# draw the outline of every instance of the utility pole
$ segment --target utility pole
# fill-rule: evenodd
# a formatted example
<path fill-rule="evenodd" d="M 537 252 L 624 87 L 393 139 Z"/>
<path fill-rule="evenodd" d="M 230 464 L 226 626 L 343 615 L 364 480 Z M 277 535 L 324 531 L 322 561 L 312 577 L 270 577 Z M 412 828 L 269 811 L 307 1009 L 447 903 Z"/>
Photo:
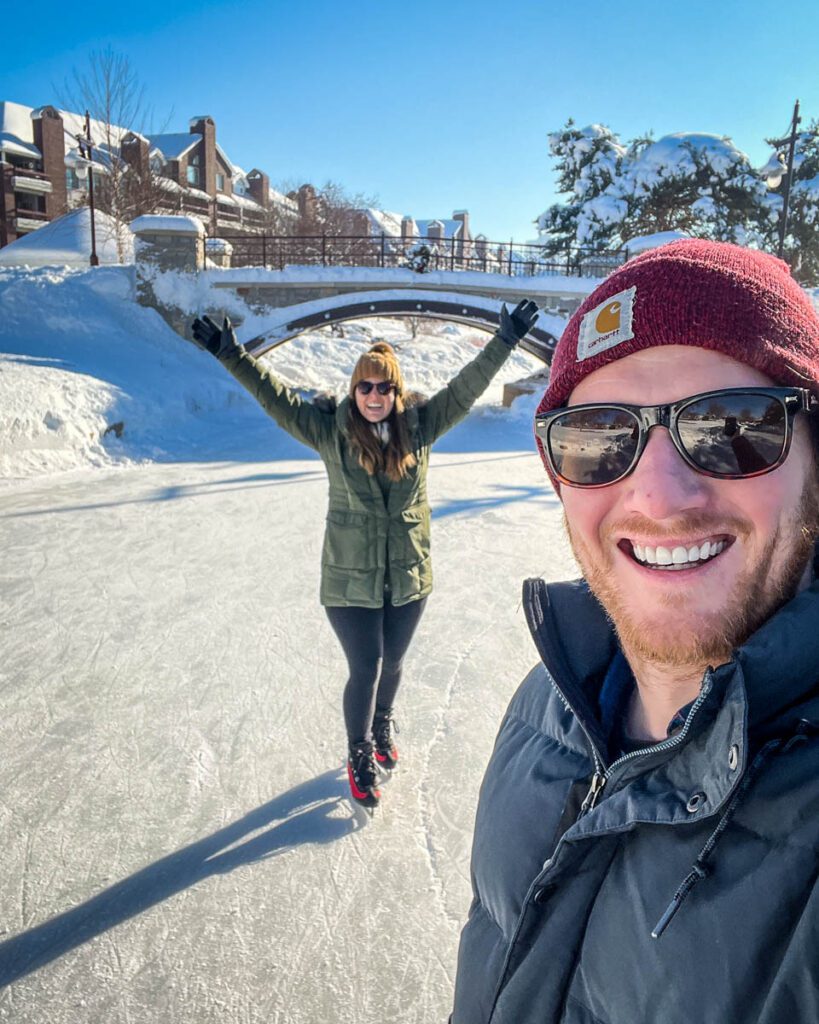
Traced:
<path fill-rule="evenodd" d="M 788 147 L 785 182 L 783 197 L 783 204 L 779 227 L 779 239 L 777 251 L 777 257 L 783 258 L 788 219 L 790 197 L 793 174 L 793 167 L 796 141 L 798 137 L 798 126 L 801 121 L 799 114 L 799 100 L 797 99 L 795 105 L 789 135 L 782 139 L 770 142 L 775 148 Z"/>
<path fill-rule="evenodd" d="M 91 231 L 91 243 L 90 266 L 95 267 L 100 265 L 96 250 L 95 213 L 93 169 L 93 144 L 91 136 L 90 119 L 89 110 L 85 111 L 85 135 L 79 134 L 76 137 L 79 147 L 81 157 L 88 160 L 90 221 Z"/>

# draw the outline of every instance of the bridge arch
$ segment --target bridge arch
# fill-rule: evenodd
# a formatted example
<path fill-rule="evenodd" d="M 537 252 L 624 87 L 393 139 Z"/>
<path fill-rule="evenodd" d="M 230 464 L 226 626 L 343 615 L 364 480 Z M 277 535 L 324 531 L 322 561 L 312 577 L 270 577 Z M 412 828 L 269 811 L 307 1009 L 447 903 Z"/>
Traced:
<path fill-rule="evenodd" d="M 457 322 L 491 332 L 497 330 L 503 300 L 472 294 L 436 291 L 384 289 L 367 292 L 346 293 L 271 310 L 268 327 L 261 333 L 243 344 L 253 356 L 259 356 L 309 330 L 357 319 L 380 317 L 420 316 Z M 534 327 L 521 343 L 521 349 L 548 364 L 566 322 L 562 317 L 541 312 Z"/>

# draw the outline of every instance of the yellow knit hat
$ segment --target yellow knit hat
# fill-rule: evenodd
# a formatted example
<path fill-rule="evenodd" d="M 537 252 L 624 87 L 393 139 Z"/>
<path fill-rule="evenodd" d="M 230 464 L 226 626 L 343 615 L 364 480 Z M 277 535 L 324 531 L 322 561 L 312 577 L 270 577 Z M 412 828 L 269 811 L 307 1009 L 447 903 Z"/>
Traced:
<path fill-rule="evenodd" d="M 403 379 L 399 363 L 392 346 L 383 340 L 374 344 L 369 351 L 360 357 L 355 367 L 351 379 L 349 396 L 353 396 L 359 380 L 375 377 L 384 378 L 394 385 L 396 390 L 396 399 L 399 399 L 403 391 Z"/>

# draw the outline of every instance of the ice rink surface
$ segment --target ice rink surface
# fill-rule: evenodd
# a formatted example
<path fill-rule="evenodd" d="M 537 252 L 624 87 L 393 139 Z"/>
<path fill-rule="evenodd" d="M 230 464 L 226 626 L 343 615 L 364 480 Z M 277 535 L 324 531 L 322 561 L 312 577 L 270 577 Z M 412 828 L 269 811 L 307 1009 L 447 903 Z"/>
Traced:
<path fill-rule="evenodd" d="M 18 277 L 7 288 L 5 335 L 0 332 L 0 404 L 17 410 L 0 450 L 8 474 L 0 484 L 0 751 L 0 833 L 4 837 L 0 895 L 0 1021 L 15 1024 L 443 1024 L 449 1014 L 459 931 L 468 912 L 471 833 L 480 779 L 507 701 L 536 657 L 519 604 L 524 577 L 566 578 L 576 573 L 562 534 L 559 506 L 531 444 L 531 410 L 500 409 L 498 389 L 434 449 L 430 472 L 435 588 L 409 653 L 397 708 L 401 762 L 373 820 L 353 811 L 346 794 L 341 696 L 347 667 L 317 597 L 326 492 L 324 467 L 263 416 L 250 414 L 202 352 L 177 354 L 178 338 L 153 336 L 154 359 L 143 359 L 137 337 L 145 310 L 119 320 L 124 295 L 105 292 L 90 311 L 86 279 Z M 428 392 L 457 370 L 475 347 L 444 335 L 418 347 L 417 375 Z M 309 338 L 302 349 L 278 350 L 282 372 L 297 377 L 330 343 Z M 124 440 L 86 443 L 96 422 L 125 418 Z M 367 339 L 360 337 L 336 373 L 342 381 Z"/>

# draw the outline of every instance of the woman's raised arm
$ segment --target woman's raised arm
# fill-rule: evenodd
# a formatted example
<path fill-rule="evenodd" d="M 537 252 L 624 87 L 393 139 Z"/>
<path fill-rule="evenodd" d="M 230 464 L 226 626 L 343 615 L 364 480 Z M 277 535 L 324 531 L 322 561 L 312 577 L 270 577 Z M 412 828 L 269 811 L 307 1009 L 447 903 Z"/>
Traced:
<path fill-rule="evenodd" d="M 501 308 L 499 329 L 479 354 L 459 371 L 445 387 L 434 395 L 419 411 L 425 440 L 430 444 L 464 418 L 475 401 L 484 391 L 520 340 L 525 336 L 537 320 L 538 310 L 537 304 L 530 300 L 522 300 L 510 314 L 505 304 Z"/>
<path fill-rule="evenodd" d="M 277 423 L 297 440 L 316 450 L 328 440 L 334 428 L 334 416 L 303 400 L 267 369 L 263 369 L 238 341 L 230 321 L 226 316 L 221 328 L 206 314 L 192 323 L 193 338 L 218 359 L 223 365 Z"/>

